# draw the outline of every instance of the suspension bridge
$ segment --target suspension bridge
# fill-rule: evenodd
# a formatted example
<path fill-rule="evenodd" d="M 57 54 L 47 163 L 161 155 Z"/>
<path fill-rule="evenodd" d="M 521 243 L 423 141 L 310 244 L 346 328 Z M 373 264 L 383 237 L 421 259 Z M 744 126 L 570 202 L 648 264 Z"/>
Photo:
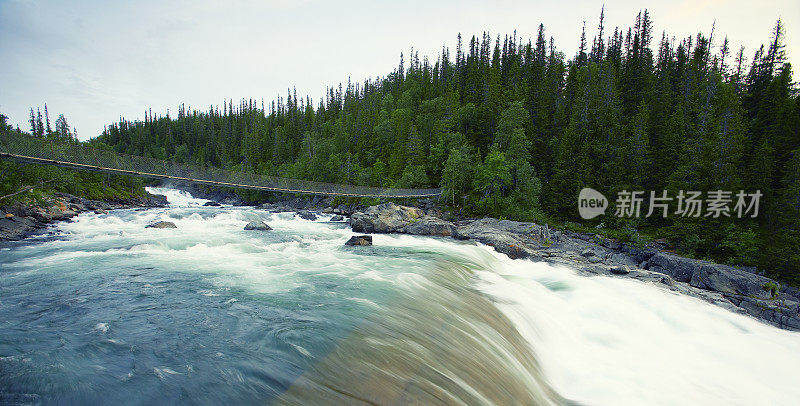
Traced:
<path fill-rule="evenodd" d="M 357 197 L 396 198 L 413 198 L 436 197 L 441 194 L 441 189 L 412 189 L 386 188 L 328 183 L 261 175 L 253 173 L 225 170 L 213 167 L 206 167 L 114 152 L 92 147 L 86 143 L 74 142 L 62 142 L 40 138 L 12 132 L 0 133 L 0 158 L 26 163 L 50 165 L 80 170 L 167 180 L 172 180 L 213 186 L 299 194 Z"/>

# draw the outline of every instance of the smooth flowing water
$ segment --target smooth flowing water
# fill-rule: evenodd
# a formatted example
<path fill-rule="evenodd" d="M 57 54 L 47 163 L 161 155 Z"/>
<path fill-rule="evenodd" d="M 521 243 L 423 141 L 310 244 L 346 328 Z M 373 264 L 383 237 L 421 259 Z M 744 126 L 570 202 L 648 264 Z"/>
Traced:
<path fill-rule="evenodd" d="M 800 336 L 650 284 L 617 278 L 579 276 L 569 269 L 505 258 L 484 246 L 444 239 L 375 234 L 372 247 L 343 247 L 352 233 L 344 224 L 296 219 L 292 213 L 271 214 L 254 208 L 202 207 L 204 201 L 171 189 L 152 190 L 169 196 L 170 208 L 114 211 L 108 214 L 84 214 L 44 235 L 0 248 L 0 404 L 571 404 L 608 405 L 633 404 L 796 404 L 800 396 Z M 243 231 L 244 224 L 260 218 L 274 229 L 268 232 Z M 145 225 L 158 220 L 174 221 L 177 229 L 146 229 Z"/>

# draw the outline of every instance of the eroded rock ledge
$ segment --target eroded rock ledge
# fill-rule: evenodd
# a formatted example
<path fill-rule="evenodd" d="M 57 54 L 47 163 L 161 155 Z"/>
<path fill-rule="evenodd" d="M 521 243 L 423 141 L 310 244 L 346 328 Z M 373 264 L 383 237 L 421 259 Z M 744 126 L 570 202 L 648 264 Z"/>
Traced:
<path fill-rule="evenodd" d="M 353 231 L 367 233 L 398 233 L 450 237 L 462 240 L 473 240 L 490 246 L 513 259 L 523 258 L 571 267 L 584 274 L 622 276 L 661 284 L 669 289 L 703 299 L 736 312 L 747 314 L 784 329 L 800 331 L 800 292 L 766 277 L 735 267 L 682 257 L 653 249 L 641 249 L 597 236 L 588 236 L 552 230 L 542 225 L 489 218 L 452 223 L 437 217 L 435 212 L 427 212 L 418 208 L 401 206 L 391 203 L 385 203 L 352 213 L 351 224 Z"/>
<path fill-rule="evenodd" d="M 166 196 L 150 194 L 146 196 L 112 201 L 102 201 L 86 199 L 63 193 L 57 193 L 44 204 L 36 206 L 29 206 L 18 203 L 0 207 L 0 241 L 7 240 L 20 240 L 56 221 L 68 220 L 82 212 L 91 211 L 102 213 L 113 209 L 147 207 L 163 207 L 167 205 Z"/>

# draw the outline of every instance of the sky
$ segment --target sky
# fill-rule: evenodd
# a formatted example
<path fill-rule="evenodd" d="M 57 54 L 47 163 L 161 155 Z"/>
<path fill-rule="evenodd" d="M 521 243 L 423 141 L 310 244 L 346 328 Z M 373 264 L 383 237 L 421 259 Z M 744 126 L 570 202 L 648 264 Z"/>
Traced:
<path fill-rule="evenodd" d="M 594 1 L 584 0 L 538 1 L 323 1 L 304 0 L 152 1 L 58 1 L 0 0 L 0 113 L 10 116 L 10 123 L 28 131 L 29 108 L 48 106 L 52 122 L 61 112 L 83 140 L 99 135 L 105 125 L 124 117 L 130 120 L 143 119 L 145 109 L 164 116 L 168 111 L 175 115 L 180 104 L 203 110 L 227 100 L 254 99 L 268 103 L 295 87 L 299 96 L 310 95 L 316 105 L 328 86 L 386 75 L 398 66 L 400 53 L 408 54 L 411 48 L 434 61 L 444 45 L 454 51 L 458 32 L 466 39 L 487 30 L 494 36 L 516 33 L 523 38 L 535 37 L 539 23 L 544 23 L 547 35 L 554 37 L 557 48 L 571 58 L 577 50 L 584 20 L 589 38 L 595 35 L 601 8 L 605 2 L 606 30 L 631 26 L 639 10 L 648 9 L 654 21 L 654 41 L 657 45 L 663 31 L 679 39 L 701 32 L 707 35 L 715 25 L 716 47 L 726 35 L 734 52 L 743 44 L 748 61 L 760 44 L 768 42 L 776 20 L 781 17 L 785 26 L 786 51 L 790 61 L 800 59 L 800 3 L 796 0 L 761 1 L 687 0 L 661 1 Z"/>

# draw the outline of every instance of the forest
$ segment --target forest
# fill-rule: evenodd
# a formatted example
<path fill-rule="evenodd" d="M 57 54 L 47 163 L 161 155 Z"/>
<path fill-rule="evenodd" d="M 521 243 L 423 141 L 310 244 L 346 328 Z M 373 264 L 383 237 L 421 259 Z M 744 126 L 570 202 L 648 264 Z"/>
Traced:
<path fill-rule="evenodd" d="M 204 108 L 179 107 L 176 116 L 145 113 L 144 120 L 118 120 L 90 143 L 119 152 L 270 175 L 329 182 L 390 187 L 442 187 L 441 204 L 462 215 L 533 221 L 615 237 L 639 245 L 658 238 L 683 255 L 763 269 L 771 276 L 800 284 L 800 99 L 784 49 L 784 26 L 778 20 L 766 43 L 756 50 L 732 49 L 727 38 L 714 32 L 677 39 L 667 33 L 653 34 L 653 20 L 646 9 L 636 15 L 631 28 L 608 28 L 601 11 L 595 35 L 589 40 L 584 23 L 578 50 L 560 52 L 541 24 L 534 39 L 522 39 L 516 32 L 503 36 L 486 33 L 466 39 L 459 34 L 454 52 L 445 46 L 434 59 L 412 51 L 401 55 L 397 68 L 386 76 L 330 87 L 322 101 L 300 96 L 293 90 L 267 104 L 250 99 Z M 619 191 L 667 191 L 671 197 L 682 191 L 762 192 L 758 217 L 659 216 L 619 217 L 610 212 L 593 220 L 581 220 L 577 210 L 577 193 L 584 187 L 596 188 L 613 202 Z"/>
<path fill-rule="evenodd" d="M 124 176 L 84 172 L 52 166 L 22 164 L 0 159 L 0 207 L 12 205 L 17 202 L 36 205 L 44 202 L 43 198 L 50 196 L 55 192 L 63 192 L 90 199 L 120 200 L 145 194 L 144 184 L 141 179 Z M 52 124 L 46 104 L 43 113 L 41 109 L 31 110 L 30 122 L 31 130 L 27 135 L 39 137 L 49 141 L 63 143 L 78 143 L 76 130 L 71 127 L 63 114 L 59 114 Z M 18 128 L 13 128 L 8 122 L 8 117 L 0 113 L 0 136 L 6 132 L 24 133 Z"/>

